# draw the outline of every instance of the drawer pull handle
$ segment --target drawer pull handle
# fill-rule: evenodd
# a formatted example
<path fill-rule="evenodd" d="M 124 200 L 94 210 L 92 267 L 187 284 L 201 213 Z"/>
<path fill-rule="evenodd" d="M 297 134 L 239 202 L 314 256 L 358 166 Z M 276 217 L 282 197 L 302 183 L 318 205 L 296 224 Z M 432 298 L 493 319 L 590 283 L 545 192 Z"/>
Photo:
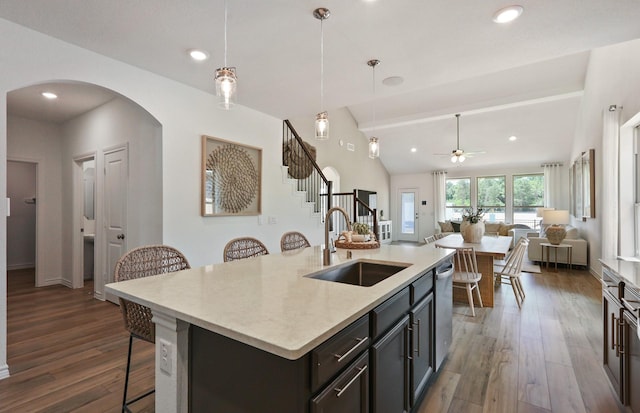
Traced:
<path fill-rule="evenodd" d="M 618 320 L 616 321 L 615 322 L 615 329 L 616 341 L 620 340 L 620 321 Z M 616 357 L 620 357 L 620 346 L 619 342 L 617 342 L 615 347 L 616 353 Z"/>
<path fill-rule="evenodd" d="M 366 365 L 361 368 L 356 367 L 359 371 L 342 389 L 338 388 L 334 388 L 334 389 L 337 393 L 336 397 L 340 397 L 366 370 L 367 366 Z"/>
<path fill-rule="evenodd" d="M 417 357 L 420 357 L 420 319 L 417 319 L 417 322 L 412 323 L 417 327 L 416 337 L 417 335 L 417 349 L 413 351 L 416 353 L 417 353 Z"/>
<path fill-rule="evenodd" d="M 617 346 L 616 341 L 616 320 L 615 313 L 611 313 L 611 350 L 615 350 Z"/>
<path fill-rule="evenodd" d="M 341 362 L 359 347 L 363 344 L 366 343 L 368 337 L 364 337 L 366 338 L 355 338 L 355 340 L 359 342 L 353 347 L 345 353 L 343 355 L 335 354 L 333 355 L 338 359 L 337 362 L 339 363 Z"/>
<path fill-rule="evenodd" d="M 640 309 L 640 307 L 634 307 L 633 304 L 640 304 L 640 301 L 632 300 L 627 300 L 624 298 L 622 298 L 622 301 L 627 309 L 632 312 L 638 312 Z"/>

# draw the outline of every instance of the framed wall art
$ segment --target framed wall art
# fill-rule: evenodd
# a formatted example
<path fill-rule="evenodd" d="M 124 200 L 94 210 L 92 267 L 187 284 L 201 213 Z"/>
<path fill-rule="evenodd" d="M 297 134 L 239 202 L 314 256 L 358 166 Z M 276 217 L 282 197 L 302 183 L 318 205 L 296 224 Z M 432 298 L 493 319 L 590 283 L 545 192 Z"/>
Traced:
<path fill-rule="evenodd" d="M 261 173 L 262 149 L 203 135 L 202 140 L 202 181 L 201 212 L 202 216 L 230 216 L 257 215 L 261 214 Z"/>

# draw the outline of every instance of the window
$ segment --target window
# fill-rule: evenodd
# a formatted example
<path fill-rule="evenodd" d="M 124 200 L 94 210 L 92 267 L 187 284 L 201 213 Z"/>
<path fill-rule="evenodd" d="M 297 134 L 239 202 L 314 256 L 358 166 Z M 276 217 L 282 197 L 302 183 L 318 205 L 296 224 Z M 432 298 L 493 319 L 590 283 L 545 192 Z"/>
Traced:
<path fill-rule="evenodd" d="M 481 208 L 485 211 L 484 220 L 490 222 L 505 221 L 505 207 L 506 195 L 505 176 L 497 176 L 493 177 L 477 177 L 477 207 Z"/>
<path fill-rule="evenodd" d="M 513 175 L 513 223 L 518 224 L 525 224 L 532 228 L 536 228 L 540 219 L 536 214 L 536 208 L 544 206 L 544 174 L 534 174 L 530 175 Z"/>
<path fill-rule="evenodd" d="M 469 178 L 446 179 L 446 211 L 445 216 L 446 220 L 462 221 L 462 215 L 465 209 L 471 208 L 471 194 L 470 187 L 471 179 Z"/>

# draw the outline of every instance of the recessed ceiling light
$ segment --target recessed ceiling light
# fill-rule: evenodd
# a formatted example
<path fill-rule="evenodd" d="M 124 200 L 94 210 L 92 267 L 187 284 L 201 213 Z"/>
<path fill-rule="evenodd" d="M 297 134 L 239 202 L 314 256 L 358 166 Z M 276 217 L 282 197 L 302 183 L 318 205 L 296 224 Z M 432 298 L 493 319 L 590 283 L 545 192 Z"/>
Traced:
<path fill-rule="evenodd" d="M 511 136 L 507 139 L 509 139 L 509 141 L 516 141 L 517 139 L 517 137 L 515 136 Z"/>
<path fill-rule="evenodd" d="M 58 97 L 55 93 L 49 92 L 42 92 L 41 95 L 48 99 L 56 99 Z"/>
<path fill-rule="evenodd" d="M 512 5 L 514 6 L 509 6 L 499 10 L 494 14 L 493 21 L 497 23 L 507 23 L 512 21 L 516 19 L 521 15 L 524 10 L 522 6 L 516 5 Z"/>
<path fill-rule="evenodd" d="M 403 77 L 397 76 L 391 76 L 393 77 L 388 77 L 383 80 L 382 83 L 387 86 L 397 86 L 403 83 L 404 81 Z"/>
<path fill-rule="evenodd" d="M 412 154 L 413 153 L 417 152 L 417 148 L 413 147 L 411 149 Z"/>
<path fill-rule="evenodd" d="M 197 61 L 203 61 L 209 58 L 209 54 L 207 52 L 200 50 L 196 49 L 192 49 L 188 51 L 191 58 Z"/>

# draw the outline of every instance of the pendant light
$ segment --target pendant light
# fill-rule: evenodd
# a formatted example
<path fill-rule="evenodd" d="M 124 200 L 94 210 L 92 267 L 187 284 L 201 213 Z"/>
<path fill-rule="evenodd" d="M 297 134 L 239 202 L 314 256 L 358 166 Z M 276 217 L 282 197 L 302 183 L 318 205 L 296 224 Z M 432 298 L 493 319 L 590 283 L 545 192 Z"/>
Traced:
<path fill-rule="evenodd" d="M 320 113 L 316 114 L 315 127 L 315 137 L 319 140 L 327 140 L 329 137 L 329 126 L 328 113 L 322 109 L 324 109 L 324 52 L 323 25 L 323 21 L 330 17 L 330 11 L 325 8 L 318 8 L 314 10 L 313 14 L 315 18 L 320 20 L 321 31 L 320 38 L 320 52 L 321 56 L 320 73 Z"/>
<path fill-rule="evenodd" d="M 224 66 L 217 69 L 215 73 L 216 95 L 217 95 L 220 108 L 227 110 L 231 109 L 235 105 L 236 101 L 237 78 L 236 73 L 236 67 L 227 67 L 227 0 L 225 0 L 224 5 Z"/>
<path fill-rule="evenodd" d="M 373 80 L 372 83 L 373 93 L 372 114 L 373 126 L 375 129 L 376 112 L 375 107 L 376 103 L 375 100 L 376 96 L 375 67 L 381 62 L 376 59 L 372 59 L 367 62 L 368 66 L 372 67 L 373 77 L 372 75 Z M 378 158 L 380 149 L 378 137 L 373 136 L 369 138 L 369 157 L 372 159 Z"/>

